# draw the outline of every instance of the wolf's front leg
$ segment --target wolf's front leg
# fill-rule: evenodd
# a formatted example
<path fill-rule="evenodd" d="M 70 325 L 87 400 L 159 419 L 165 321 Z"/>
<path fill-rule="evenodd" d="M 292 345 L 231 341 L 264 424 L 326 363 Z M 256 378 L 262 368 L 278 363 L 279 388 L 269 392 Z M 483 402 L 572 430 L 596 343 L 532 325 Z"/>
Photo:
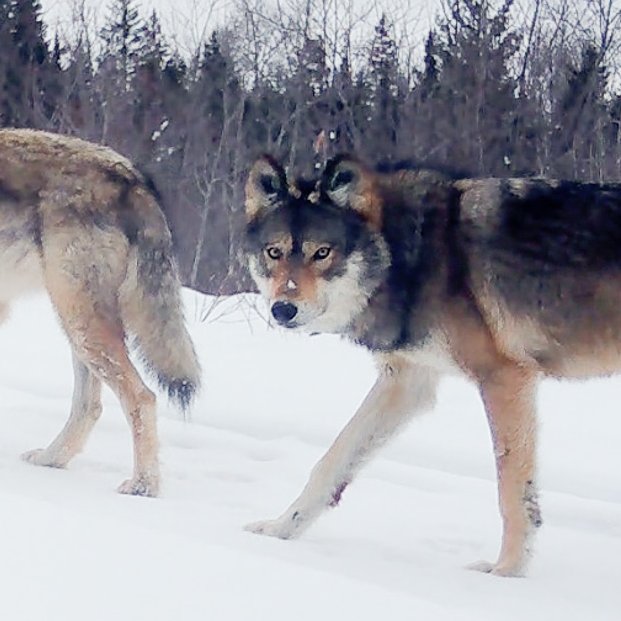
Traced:
<path fill-rule="evenodd" d="M 499 501 L 503 524 L 502 544 L 498 560 L 494 563 L 482 562 L 474 564 L 471 568 L 503 576 L 518 576 L 523 574 L 530 554 L 530 544 L 535 528 L 542 524 L 535 483 L 535 452 L 536 438 L 535 397 L 537 377 L 532 371 L 518 366 L 508 366 L 499 370 L 483 382 L 480 388 L 491 430 L 497 467 Z"/>
<path fill-rule="evenodd" d="M 286 539 L 296 537 L 309 527 L 326 508 L 337 505 L 344 490 L 373 451 L 380 447 L 393 436 L 400 426 L 415 414 L 425 412 L 434 406 L 438 374 L 433 369 L 411 365 L 404 357 L 384 356 L 380 360 L 380 374 L 375 384 L 355 414 L 320 461 L 315 465 L 308 482 L 300 495 L 278 519 L 250 524 L 245 528 L 252 532 Z"/>

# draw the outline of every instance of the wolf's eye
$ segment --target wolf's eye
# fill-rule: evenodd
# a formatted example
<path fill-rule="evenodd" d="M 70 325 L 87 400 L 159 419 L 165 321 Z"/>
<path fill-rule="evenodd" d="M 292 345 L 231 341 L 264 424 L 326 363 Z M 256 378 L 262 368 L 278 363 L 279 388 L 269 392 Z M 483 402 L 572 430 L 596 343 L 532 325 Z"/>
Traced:
<path fill-rule="evenodd" d="M 321 247 L 314 253 L 313 258 L 314 261 L 318 261 L 325 260 L 331 253 L 331 248 L 327 246 L 322 246 L 324 247 Z"/>
<path fill-rule="evenodd" d="M 279 248 L 275 246 L 271 246 L 266 248 L 266 253 L 270 259 L 274 260 L 278 260 L 282 258 L 283 254 L 282 250 Z"/>

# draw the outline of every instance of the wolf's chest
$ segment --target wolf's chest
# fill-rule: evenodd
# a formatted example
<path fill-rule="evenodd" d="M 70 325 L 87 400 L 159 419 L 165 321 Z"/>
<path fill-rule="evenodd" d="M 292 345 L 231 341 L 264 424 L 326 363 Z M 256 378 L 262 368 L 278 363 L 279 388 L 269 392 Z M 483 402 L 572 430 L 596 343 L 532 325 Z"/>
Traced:
<path fill-rule="evenodd" d="M 456 375 L 464 375 L 464 371 L 456 361 L 449 342 L 444 334 L 439 331 L 432 331 L 420 344 L 405 351 L 404 355 L 410 362 L 419 366 L 429 367 L 443 374 Z"/>

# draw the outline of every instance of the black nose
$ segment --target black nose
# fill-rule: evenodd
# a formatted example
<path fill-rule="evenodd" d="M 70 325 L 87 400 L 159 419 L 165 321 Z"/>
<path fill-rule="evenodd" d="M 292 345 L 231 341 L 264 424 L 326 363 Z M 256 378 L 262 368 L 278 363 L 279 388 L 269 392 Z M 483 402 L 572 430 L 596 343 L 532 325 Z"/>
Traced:
<path fill-rule="evenodd" d="M 285 324 L 292 320 L 296 315 L 298 311 L 297 307 L 293 303 L 287 302 L 278 301 L 273 304 L 271 309 L 271 313 L 278 323 Z"/>

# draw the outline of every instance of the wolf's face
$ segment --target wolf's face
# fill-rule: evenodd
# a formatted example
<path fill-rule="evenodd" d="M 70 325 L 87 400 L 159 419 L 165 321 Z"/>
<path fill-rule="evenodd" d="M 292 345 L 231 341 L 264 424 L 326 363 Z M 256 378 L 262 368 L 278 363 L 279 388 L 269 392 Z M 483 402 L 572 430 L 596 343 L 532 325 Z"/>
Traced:
<path fill-rule="evenodd" d="M 354 319 L 363 311 L 379 284 L 390 262 L 387 246 L 380 234 L 381 222 L 380 202 L 371 176 L 355 160 L 340 158 L 329 162 L 321 178 L 314 182 L 289 184 L 282 166 L 265 155 L 256 162 L 250 173 L 246 187 L 247 251 L 250 272 L 263 296 L 268 300 L 273 318 L 283 327 L 318 332 L 346 332 Z"/>

